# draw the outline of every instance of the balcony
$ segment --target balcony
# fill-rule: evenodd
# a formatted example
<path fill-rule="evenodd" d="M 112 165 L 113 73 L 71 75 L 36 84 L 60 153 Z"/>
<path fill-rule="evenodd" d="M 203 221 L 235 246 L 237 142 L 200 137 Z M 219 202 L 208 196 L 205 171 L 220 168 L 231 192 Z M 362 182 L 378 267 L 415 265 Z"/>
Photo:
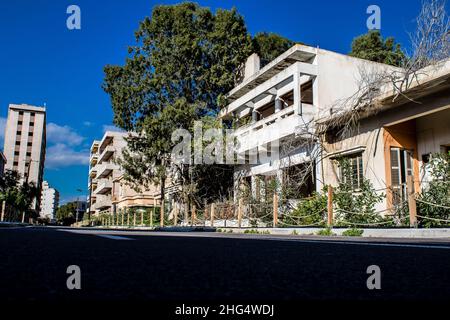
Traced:
<path fill-rule="evenodd" d="M 308 128 L 308 123 L 313 120 L 316 108 L 312 105 L 302 103 L 302 115 L 296 114 L 293 105 L 275 113 L 255 123 L 244 126 L 236 130 L 235 134 L 240 144 L 238 151 L 239 154 L 274 141 L 279 141 L 283 138 L 293 134 L 306 133 L 301 131 L 308 129 L 311 130 L 314 128 Z"/>
<path fill-rule="evenodd" d="M 107 176 L 114 170 L 118 170 L 118 166 L 112 163 L 102 163 L 96 166 L 98 168 L 97 171 L 97 175 L 96 177 L 97 179 L 106 177 Z"/>
<path fill-rule="evenodd" d="M 101 210 L 99 211 L 105 210 L 111 208 L 112 204 L 111 200 L 108 198 L 106 198 L 98 201 L 92 206 L 94 210 Z"/>
<path fill-rule="evenodd" d="M 106 161 L 108 161 L 114 153 L 115 149 L 112 145 L 110 145 L 105 147 L 100 155 L 98 160 L 100 163 Z"/>
<path fill-rule="evenodd" d="M 91 178 L 95 178 L 97 174 L 97 166 L 94 166 L 90 168 L 89 173 L 89 177 Z"/>
<path fill-rule="evenodd" d="M 95 190 L 95 194 L 105 194 L 109 192 L 112 188 L 112 182 L 111 180 L 103 179 L 99 181 L 98 184 L 97 188 Z"/>
<path fill-rule="evenodd" d="M 98 160 L 98 155 L 96 154 L 91 154 L 90 157 L 90 164 L 91 166 L 95 166 L 97 164 Z"/>
<path fill-rule="evenodd" d="M 90 151 L 93 154 L 97 153 L 98 151 L 100 141 L 96 140 L 94 140 L 91 146 Z"/>

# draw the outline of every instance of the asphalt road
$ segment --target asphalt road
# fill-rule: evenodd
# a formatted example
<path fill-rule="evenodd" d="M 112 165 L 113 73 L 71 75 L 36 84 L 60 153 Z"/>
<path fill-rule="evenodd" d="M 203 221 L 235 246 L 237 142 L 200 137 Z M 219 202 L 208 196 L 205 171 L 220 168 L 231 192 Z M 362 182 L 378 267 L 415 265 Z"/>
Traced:
<path fill-rule="evenodd" d="M 0 228 L 0 299 L 3 303 L 10 301 L 91 301 L 132 300 L 209 302 L 242 301 L 355 300 L 450 300 L 450 241 L 377 240 L 341 241 L 335 238 L 323 241 L 313 237 L 286 237 L 201 233 L 121 232 L 106 232 L 37 227 Z M 367 276 L 366 270 L 369 265 L 378 265 L 381 270 L 381 290 L 369 290 L 366 285 Z M 81 290 L 67 290 L 66 281 L 69 276 L 66 272 L 69 265 L 78 265 L 81 271 Z"/>

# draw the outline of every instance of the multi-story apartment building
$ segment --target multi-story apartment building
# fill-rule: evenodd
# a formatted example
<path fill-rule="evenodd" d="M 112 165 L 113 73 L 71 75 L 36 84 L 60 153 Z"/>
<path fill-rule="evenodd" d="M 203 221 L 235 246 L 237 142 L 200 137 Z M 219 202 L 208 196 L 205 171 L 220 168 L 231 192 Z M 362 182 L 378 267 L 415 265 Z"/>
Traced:
<path fill-rule="evenodd" d="M 321 167 L 318 162 L 321 149 L 319 144 L 308 143 L 316 129 L 315 121 L 319 114 L 330 112 L 337 102 L 354 94 L 358 89 L 358 75 L 361 68 L 369 68 L 373 73 L 393 69 L 389 66 L 352 57 L 325 50 L 302 45 L 295 45 L 261 69 L 258 56 L 254 54 L 246 62 L 244 80 L 227 94 L 228 105 L 221 110 L 220 117 L 225 120 L 233 120 L 237 128 L 234 133 L 239 142 L 237 151 L 239 160 L 245 161 L 235 168 L 235 185 L 238 189 L 244 181 L 249 186 L 254 196 L 259 197 L 268 184 L 275 180 L 282 185 L 295 168 L 312 167 L 298 191 L 302 194 L 296 196 L 307 196 L 315 190 L 322 190 L 323 179 L 318 179 L 321 175 Z"/>
<path fill-rule="evenodd" d="M 32 182 L 37 186 L 40 192 L 43 179 L 45 155 L 46 149 L 46 111 L 45 107 L 39 107 L 23 104 L 21 105 L 9 104 L 8 115 L 5 132 L 4 147 L 4 154 L 7 160 L 5 169 L 13 170 L 17 171 L 25 181 Z M 33 209 L 39 212 L 39 207 L 40 197 L 33 202 Z"/>
<path fill-rule="evenodd" d="M 43 181 L 42 185 L 41 200 L 40 217 L 47 218 L 53 221 L 56 217 L 56 211 L 59 205 L 59 192 L 55 188 L 51 188 L 47 181 Z"/>
<path fill-rule="evenodd" d="M 6 162 L 6 158 L 3 153 L 4 152 L 0 152 L 0 176 L 3 175 L 5 167 Z"/>
<path fill-rule="evenodd" d="M 107 131 L 101 140 L 95 140 L 91 147 L 88 188 L 89 192 L 88 201 L 88 211 L 92 214 L 97 214 L 101 212 L 108 212 L 113 213 L 131 207 L 149 207 L 160 203 L 157 199 L 159 195 L 159 190 L 153 187 L 138 192 L 126 184 L 123 178 L 123 171 L 115 161 L 121 156 L 123 150 L 126 146 L 126 142 L 125 138 L 129 133 Z"/>

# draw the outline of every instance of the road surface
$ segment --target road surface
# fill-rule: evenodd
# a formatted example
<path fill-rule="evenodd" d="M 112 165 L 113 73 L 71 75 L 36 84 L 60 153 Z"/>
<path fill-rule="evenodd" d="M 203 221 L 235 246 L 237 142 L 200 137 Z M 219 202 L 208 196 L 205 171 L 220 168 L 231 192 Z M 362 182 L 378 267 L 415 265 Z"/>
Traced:
<path fill-rule="evenodd" d="M 0 298 L 3 303 L 10 301 L 88 301 L 134 300 L 208 302 L 243 301 L 353 300 L 450 300 L 450 240 L 358 240 L 334 238 L 323 240 L 317 237 L 295 237 L 239 234 L 107 231 L 36 227 L 19 227 L 15 228 L 0 228 Z M 369 276 L 366 272 L 369 265 L 378 265 L 381 271 L 381 290 L 368 290 L 366 283 Z M 69 290 L 65 282 L 69 276 L 66 272 L 69 265 L 79 266 L 81 273 L 81 290 Z"/>

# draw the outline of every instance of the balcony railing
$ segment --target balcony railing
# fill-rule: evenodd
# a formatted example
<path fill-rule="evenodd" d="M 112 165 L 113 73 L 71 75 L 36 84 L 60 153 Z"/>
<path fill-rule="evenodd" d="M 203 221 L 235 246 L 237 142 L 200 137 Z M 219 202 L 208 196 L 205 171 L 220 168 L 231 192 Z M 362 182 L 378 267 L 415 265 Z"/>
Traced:
<path fill-rule="evenodd" d="M 95 193 L 98 194 L 104 194 L 109 192 L 112 188 L 112 181 L 107 179 L 100 179 L 98 183 L 96 190 L 95 188 Z"/>
<path fill-rule="evenodd" d="M 105 210 L 109 208 L 111 208 L 112 204 L 111 200 L 106 198 L 107 199 L 99 200 L 92 206 L 94 210 Z"/>
<path fill-rule="evenodd" d="M 97 166 L 94 166 L 90 168 L 89 173 L 89 177 L 94 178 L 96 177 L 97 173 Z"/>
<path fill-rule="evenodd" d="M 104 161 L 107 161 L 113 154 L 115 150 L 116 149 L 112 146 L 110 145 L 106 147 L 105 147 L 99 157 L 98 161 L 101 163 Z"/>
<path fill-rule="evenodd" d="M 293 105 L 286 108 L 256 122 L 242 127 L 236 130 L 235 135 L 238 139 L 240 146 L 238 152 L 243 152 L 266 144 L 270 142 L 279 140 L 282 138 L 290 135 L 299 133 L 301 130 L 306 128 L 308 123 L 314 118 L 316 108 L 312 105 L 302 103 L 302 114 L 296 114 Z"/>
<path fill-rule="evenodd" d="M 106 177 L 107 176 L 114 170 L 118 170 L 118 166 L 113 163 L 101 163 L 96 166 L 97 168 L 97 175 L 96 177 L 97 179 Z"/>

